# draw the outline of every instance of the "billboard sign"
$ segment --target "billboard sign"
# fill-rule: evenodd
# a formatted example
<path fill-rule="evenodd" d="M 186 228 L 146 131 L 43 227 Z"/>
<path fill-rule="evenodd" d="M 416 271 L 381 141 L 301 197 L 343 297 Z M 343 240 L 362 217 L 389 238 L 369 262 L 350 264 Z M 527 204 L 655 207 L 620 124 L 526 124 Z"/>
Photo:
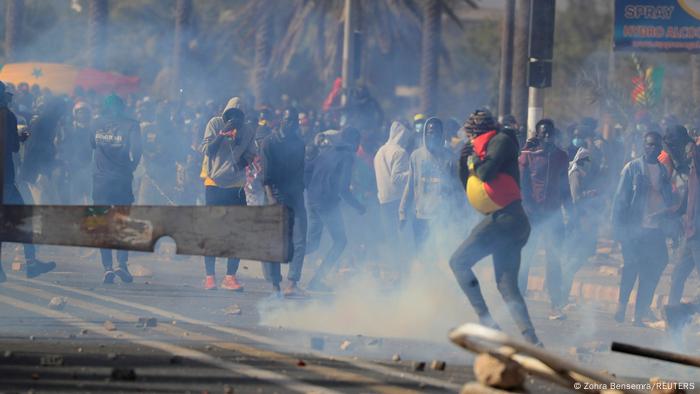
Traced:
<path fill-rule="evenodd" d="M 700 0 L 615 0 L 615 16 L 614 47 L 616 51 L 626 50 L 631 51 L 659 51 L 663 52 L 672 51 L 700 52 Z"/>

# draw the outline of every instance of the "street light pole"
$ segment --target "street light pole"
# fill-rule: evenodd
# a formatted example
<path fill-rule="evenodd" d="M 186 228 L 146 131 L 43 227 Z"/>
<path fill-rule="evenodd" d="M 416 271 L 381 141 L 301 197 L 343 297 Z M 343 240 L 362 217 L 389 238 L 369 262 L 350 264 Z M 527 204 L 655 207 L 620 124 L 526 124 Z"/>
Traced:
<path fill-rule="evenodd" d="M 345 0 L 344 9 L 344 32 L 343 41 L 342 64 L 342 84 L 343 92 L 341 101 L 343 106 L 347 105 L 348 101 L 348 94 L 350 90 L 354 85 L 355 67 L 357 66 L 354 62 L 355 44 L 353 34 L 355 28 L 357 16 L 356 4 L 358 0 Z"/>

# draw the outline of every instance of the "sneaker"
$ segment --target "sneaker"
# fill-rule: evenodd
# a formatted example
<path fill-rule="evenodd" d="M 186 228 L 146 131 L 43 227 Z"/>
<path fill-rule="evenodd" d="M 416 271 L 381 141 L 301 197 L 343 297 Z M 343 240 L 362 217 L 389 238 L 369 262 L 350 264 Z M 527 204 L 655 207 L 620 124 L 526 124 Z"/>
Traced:
<path fill-rule="evenodd" d="M 241 292 L 245 289 L 244 288 L 237 280 L 236 276 L 234 275 L 226 275 L 224 279 L 221 283 L 221 288 L 232 291 Z"/>
<path fill-rule="evenodd" d="M 43 262 L 39 260 L 35 259 L 34 260 L 28 261 L 26 265 L 26 278 L 34 278 L 42 274 L 50 272 L 56 268 L 56 263 L 51 261 L 49 262 Z"/>
<path fill-rule="evenodd" d="M 302 289 L 300 288 L 296 285 L 290 285 L 284 289 L 283 294 L 285 298 L 298 299 L 303 299 L 308 298 L 308 294 Z"/>
<path fill-rule="evenodd" d="M 215 281 L 215 276 L 213 275 L 208 275 L 205 277 L 204 284 L 204 289 L 207 290 L 216 290 L 217 288 Z"/>
<path fill-rule="evenodd" d="M 103 279 L 103 284 L 114 284 L 115 280 L 115 272 L 111 270 L 107 271 L 105 271 Z"/>
<path fill-rule="evenodd" d="M 113 272 L 119 277 L 122 282 L 127 283 L 132 283 L 133 281 L 133 277 L 126 266 L 117 269 L 117 270 Z"/>

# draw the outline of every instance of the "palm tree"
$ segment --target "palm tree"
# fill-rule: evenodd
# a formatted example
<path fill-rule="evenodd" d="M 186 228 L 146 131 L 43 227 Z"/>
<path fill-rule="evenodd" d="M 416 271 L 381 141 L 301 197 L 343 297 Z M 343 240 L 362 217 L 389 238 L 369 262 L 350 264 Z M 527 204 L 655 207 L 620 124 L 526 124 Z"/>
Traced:
<path fill-rule="evenodd" d="M 6 61 L 15 60 L 18 43 L 20 39 L 21 31 L 22 19 L 24 8 L 24 0 L 6 0 L 5 29 L 5 57 Z"/>
<path fill-rule="evenodd" d="M 173 66 L 172 79 L 173 93 L 176 94 L 182 86 L 183 74 L 182 76 L 183 63 L 187 46 L 188 30 L 190 26 L 190 20 L 192 12 L 192 0 L 177 0 L 176 6 L 175 19 L 174 47 L 173 50 Z"/>
<path fill-rule="evenodd" d="M 514 38 L 513 72 L 512 101 L 512 112 L 520 124 L 527 124 L 528 93 L 527 80 L 528 61 L 529 30 L 530 10 L 531 0 L 519 0 L 516 10 Z"/>
<path fill-rule="evenodd" d="M 90 67 L 101 68 L 105 66 L 105 52 L 107 41 L 107 23 L 109 8 L 108 0 L 88 0 L 88 64 Z"/>
<path fill-rule="evenodd" d="M 272 5 L 266 1 L 257 1 L 257 12 L 259 16 L 255 33 L 255 53 L 252 83 L 253 94 L 255 98 L 255 104 L 257 108 L 268 102 L 268 90 L 267 83 L 269 79 L 269 74 L 268 70 L 272 48 L 272 37 L 273 33 L 272 28 Z"/>

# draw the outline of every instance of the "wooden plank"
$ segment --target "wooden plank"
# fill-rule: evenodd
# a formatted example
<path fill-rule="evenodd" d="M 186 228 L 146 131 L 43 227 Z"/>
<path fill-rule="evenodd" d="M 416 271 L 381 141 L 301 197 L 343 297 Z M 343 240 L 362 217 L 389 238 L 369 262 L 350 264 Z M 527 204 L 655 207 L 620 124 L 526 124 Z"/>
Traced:
<path fill-rule="evenodd" d="M 253 207 L 247 206 L 180 206 L 174 207 L 152 206 L 53 206 L 1 205 L 0 210 L 0 242 L 12 242 L 120 249 L 140 251 L 153 251 L 156 243 L 162 237 L 169 236 L 175 240 L 178 254 L 241 258 L 254 260 L 287 262 L 292 255 L 291 240 L 292 218 L 289 210 L 281 205 Z"/>

